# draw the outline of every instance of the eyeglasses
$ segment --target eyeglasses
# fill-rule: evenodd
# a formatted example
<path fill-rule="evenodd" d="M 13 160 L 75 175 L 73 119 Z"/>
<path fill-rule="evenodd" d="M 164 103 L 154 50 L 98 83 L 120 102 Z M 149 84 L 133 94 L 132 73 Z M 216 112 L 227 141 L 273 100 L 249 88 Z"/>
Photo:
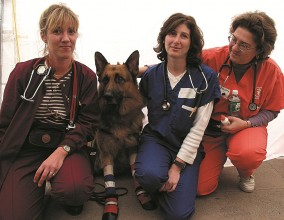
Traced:
<path fill-rule="evenodd" d="M 232 34 L 229 36 L 228 37 L 229 44 L 233 45 L 237 45 L 239 50 L 243 52 L 253 49 L 257 48 L 256 47 L 252 47 L 248 44 L 244 42 L 237 43 L 238 41 L 238 39 Z"/>

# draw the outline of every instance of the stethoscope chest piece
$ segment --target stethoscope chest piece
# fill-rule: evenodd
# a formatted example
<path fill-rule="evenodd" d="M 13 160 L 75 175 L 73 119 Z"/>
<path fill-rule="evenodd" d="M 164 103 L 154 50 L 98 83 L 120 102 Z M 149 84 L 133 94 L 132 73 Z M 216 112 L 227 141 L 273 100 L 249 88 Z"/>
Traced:
<path fill-rule="evenodd" d="M 37 70 L 37 74 L 40 75 L 44 75 L 46 71 L 47 68 L 46 67 L 44 64 L 40 64 L 39 66 L 38 64 Z"/>
<path fill-rule="evenodd" d="M 162 108 L 164 111 L 168 111 L 170 108 L 170 103 L 166 100 L 164 100 L 162 104 Z"/>
<path fill-rule="evenodd" d="M 48 68 L 47 66 L 43 64 L 39 64 L 32 70 L 29 81 L 24 91 L 23 95 L 20 95 L 21 98 L 25 100 L 30 102 L 34 102 L 33 98 L 34 98 L 40 87 L 45 80 L 48 76 L 50 73 L 52 69 L 51 67 Z M 26 97 L 26 94 L 32 80 L 33 76 L 35 72 L 39 75 L 43 77 L 41 81 L 34 92 L 34 93 L 30 98 Z M 41 59 L 37 62 L 39 62 L 43 59 Z"/>
<path fill-rule="evenodd" d="M 250 111 L 255 111 L 257 108 L 257 104 L 253 102 L 251 103 L 250 103 L 248 107 Z"/>

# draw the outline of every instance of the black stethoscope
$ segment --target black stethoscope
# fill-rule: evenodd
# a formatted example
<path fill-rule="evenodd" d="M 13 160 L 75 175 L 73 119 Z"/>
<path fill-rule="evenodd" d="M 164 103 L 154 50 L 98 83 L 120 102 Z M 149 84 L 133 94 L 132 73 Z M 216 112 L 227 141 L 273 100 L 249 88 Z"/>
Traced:
<path fill-rule="evenodd" d="M 47 63 L 47 59 L 42 65 L 41 62 L 46 58 L 40 58 L 33 66 L 33 70 L 32 70 L 30 78 L 26 87 L 23 94 L 20 97 L 24 100 L 30 102 L 34 102 L 34 98 L 39 89 L 45 80 L 50 74 L 50 73 L 55 71 L 54 70 L 51 66 L 48 67 Z M 66 129 L 68 130 L 74 128 L 75 128 L 75 118 L 77 103 L 76 104 L 78 87 L 77 76 L 77 71 L 76 66 L 74 61 L 73 64 L 72 62 L 74 74 L 73 83 L 72 100 L 70 109 L 70 113 L 69 124 L 68 124 Z M 26 93 L 30 86 L 33 76 L 35 72 L 39 75 L 43 77 L 41 81 L 37 87 L 34 93 L 30 98 L 26 97 Z"/>
<path fill-rule="evenodd" d="M 170 108 L 170 103 L 168 101 L 167 94 L 167 90 L 166 77 L 167 71 L 165 67 L 166 65 L 166 63 L 164 63 L 163 66 L 163 75 L 164 93 L 164 98 L 162 104 L 162 108 L 164 111 L 168 111 Z M 199 64 L 198 67 L 198 68 L 200 72 L 205 80 L 205 87 L 204 89 L 200 89 L 200 91 L 197 90 L 194 85 L 191 76 L 190 70 L 188 67 L 187 70 L 191 84 L 192 87 L 196 93 L 200 94 L 207 90 L 208 86 L 208 83 L 203 71 Z"/>
<path fill-rule="evenodd" d="M 255 102 L 255 95 L 256 83 L 257 67 L 257 60 L 255 60 L 254 65 L 254 73 L 253 90 L 252 97 L 251 101 L 248 106 L 248 109 L 251 111 L 255 111 L 257 108 L 257 104 Z M 217 76 L 219 77 L 221 72 L 224 67 L 226 67 L 230 68 L 229 72 L 221 87 L 223 88 L 223 87 L 231 74 L 232 70 L 232 65 L 227 63 L 229 60 L 230 56 L 228 56 L 225 61 L 221 66 L 218 71 Z"/>

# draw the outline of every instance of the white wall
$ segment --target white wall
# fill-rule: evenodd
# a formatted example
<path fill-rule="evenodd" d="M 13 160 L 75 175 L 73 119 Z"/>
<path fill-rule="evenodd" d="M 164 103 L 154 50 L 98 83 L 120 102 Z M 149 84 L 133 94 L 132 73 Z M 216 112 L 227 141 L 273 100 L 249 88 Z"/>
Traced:
<path fill-rule="evenodd" d="M 275 19 L 278 32 L 278 38 L 275 49 L 272 56 L 284 70 L 284 59 L 280 58 L 280 50 L 284 45 L 284 19 L 283 8 L 279 7 L 281 0 L 237 0 L 174 0 L 106 0 L 102 1 L 86 0 L 62 0 L 79 15 L 80 23 L 80 35 L 77 46 L 77 59 L 85 63 L 95 70 L 94 57 L 94 51 L 101 51 L 111 62 L 124 61 L 133 50 L 137 49 L 141 52 L 140 64 L 157 62 L 156 55 L 152 49 L 156 44 L 156 39 L 160 28 L 163 22 L 173 13 L 180 12 L 194 16 L 204 33 L 205 43 L 205 47 L 219 46 L 227 43 L 227 39 L 230 23 L 232 16 L 246 11 L 257 10 L 262 10 Z M 39 37 L 38 20 L 42 11 L 51 4 L 60 2 L 61 1 L 47 0 L 42 1 L 36 0 L 15 0 L 16 4 L 16 11 L 20 51 L 20 57 L 22 61 L 35 57 L 40 55 L 43 45 Z M 14 65 L 16 61 L 14 57 L 15 53 L 15 49 L 13 50 L 14 43 L 11 0 L 5 0 L 4 27 L 4 47 L 6 43 L 4 62 L 5 65 Z"/>
<path fill-rule="evenodd" d="M 140 65 L 149 64 L 158 62 L 156 55 L 152 48 L 156 45 L 156 41 L 159 30 L 163 23 L 172 13 L 180 12 L 194 16 L 198 24 L 203 31 L 205 40 L 205 48 L 227 44 L 227 39 L 231 18 L 235 15 L 246 11 L 263 10 L 275 20 L 278 32 L 278 36 L 275 49 L 271 56 L 284 70 L 284 61 L 283 56 L 284 40 L 284 18 L 283 7 L 280 7 L 281 0 L 198 0 L 114 0 L 95 1 L 93 0 L 64 0 L 60 1 L 48 0 L 15 0 L 17 25 L 20 56 L 20 60 L 23 61 L 42 55 L 43 44 L 39 37 L 39 33 L 38 22 L 41 12 L 51 4 L 54 3 L 64 2 L 79 15 L 80 22 L 79 35 L 76 51 L 78 60 L 86 64 L 95 71 L 94 52 L 99 51 L 105 55 L 109 62 L 113 63 L 125 61 L 132 51 L 138 49 L 140 52 Z M 5 0 L 4 9 L 3 38 L 2 66 L 3 82 L 6 82 L 8 76 L 17 61 L 12 9 L 11 0 Z M 278 118 L 269 125 L 269 146 L 284 148 L 283 128 L 284 120 L 284 114 L 282 111 Z"/>

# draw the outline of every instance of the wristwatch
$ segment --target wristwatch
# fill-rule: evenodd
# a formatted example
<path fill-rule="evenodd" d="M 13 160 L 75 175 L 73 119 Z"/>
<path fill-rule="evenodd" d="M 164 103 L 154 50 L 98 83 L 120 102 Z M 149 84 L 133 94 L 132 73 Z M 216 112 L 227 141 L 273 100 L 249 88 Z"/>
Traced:
<path fill-rule="evenodd" d="M 66 145 L 63 145 L 62 147 L 69 155 L 71 150 L 70 146 Z"/>
<path fill-rule="evenodd" d="M 181 162 L 180 162 L 176 160 L 174 160 L 173 163 L 174 164 L 179 167 L 182 172 L 185 168 L 186 166 L 186 164 Z"/>

